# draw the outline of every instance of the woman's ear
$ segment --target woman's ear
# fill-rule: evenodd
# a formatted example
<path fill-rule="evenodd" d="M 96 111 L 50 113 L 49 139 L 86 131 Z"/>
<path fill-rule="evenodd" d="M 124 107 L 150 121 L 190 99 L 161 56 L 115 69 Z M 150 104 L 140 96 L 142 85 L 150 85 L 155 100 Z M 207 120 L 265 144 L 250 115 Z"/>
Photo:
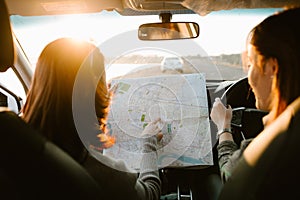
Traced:
<path fill-rule="evenodd" d="M 270 76 L 272 78 L 277 75 L 278 71 L 278 63 L 277 58 L 270 58 L 266 60 L 265 65 L 265 70 L 264 74 Z"/>
<path fill-rule="evenodd" d="M 272 68 L 274 75 L 277 75 L 278 71 L 278 63 L 277 58 L 270 58 L 272 66 Z"/>

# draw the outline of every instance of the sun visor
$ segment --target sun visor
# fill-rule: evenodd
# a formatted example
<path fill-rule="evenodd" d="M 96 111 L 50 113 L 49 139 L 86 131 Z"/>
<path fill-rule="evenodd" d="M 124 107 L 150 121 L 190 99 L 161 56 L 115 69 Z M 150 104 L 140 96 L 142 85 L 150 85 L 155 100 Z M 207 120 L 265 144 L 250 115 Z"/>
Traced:
<path fill-rule="evenodd" d="M 5 71 L 14 64 L 14 50 L 13 39 L 11 30 L 11 26 L 10 22 L 6 5 L 4 0 L 0 0 L 0 28 L 1 26 L 0 33 L 0 52 L 1 50 L 0 57 L 0 72 L 4 72 Z"/>
<path fill-rule="evenodd" d="M 192 0 L 183 0 L 182 5 L 189 9 L 190 9 L 202 16 L 206 15 L 212 11 L 225 10 L 237 9 L 264 8 L 283 8 L 287 7 L 300 6 L 300 1 L 298 0 L 275 0 L 277 1 L 271 0 L 229 0 L 225 1 L 207 0 L 196 1 Z"/>

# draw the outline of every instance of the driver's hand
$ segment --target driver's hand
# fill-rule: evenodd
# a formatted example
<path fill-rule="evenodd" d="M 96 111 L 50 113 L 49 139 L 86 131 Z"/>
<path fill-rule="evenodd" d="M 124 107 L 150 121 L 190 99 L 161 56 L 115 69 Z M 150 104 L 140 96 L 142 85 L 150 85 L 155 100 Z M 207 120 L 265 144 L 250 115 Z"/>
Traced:
<path fill-rule="evenodd" d="M 212 108 L 210 116 L 212 120 L 216 125 L 218 129 L 218 130 L 222 130 L 226 128 L 230 128 L 231 126 L 232 113 L 232 109 L 230 105 L 226 108 L 222 102 L 221 102 L 220 98 L 216 98 Z"/>

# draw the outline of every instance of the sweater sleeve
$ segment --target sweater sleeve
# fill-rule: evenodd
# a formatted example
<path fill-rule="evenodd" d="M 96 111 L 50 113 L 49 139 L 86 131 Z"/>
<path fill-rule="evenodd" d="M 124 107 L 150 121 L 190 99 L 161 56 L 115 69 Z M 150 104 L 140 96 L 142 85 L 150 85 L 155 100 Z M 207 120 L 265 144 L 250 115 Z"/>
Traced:
<path fill-rule="evenodd" d="M 237 163 L 242 155 L 244 151 L 244 150 L 252 140 L 253 139 L 249 139 L 242 141 L 240 148 L 238 148 L 238 146 L 235 142 L 231 141 L 224 141 L 220 143 L 217 147 L 218 153 L 218 157 L 220 170 L 222 181 L 225 183 L 231 175 Z"/>
<path fill-rule="evenodd" d="M 93 156 L 89 156 L 84 165 L 87 170 L 96 180 L 101 187 L 110 195 L 110 199 L 124 199 L 125 197 L 132 200 L 156 200 L 160 199 L 161 187 L 161 182 L 159 176 L 157 164 L 157 158 L 156 147 L 157 141 L 156 137 L 152 137 L 144 140 L 143 145 L 143 156 L 140 168 L 140 173 L 138 174 L 133 170 L 127 167 L 126 163 L 122 160 L 118 159 L 114 159 L 92 151 Z M 97 160 L 93 158 L 94 156 Z"/>
<path fill-rule="evenodd" d="M 143 155 L 140 168 L 140 172 L 136 186 L 136 189 L 141 199 L 152 200 L 156 200 L 160 199 L 161 191 L 161 182 L 159 176 L 157 160 L 157 140 L 156 136 L 152 136 L 152 137 L 147 138 L 144 140 L 143 149 Z"/>

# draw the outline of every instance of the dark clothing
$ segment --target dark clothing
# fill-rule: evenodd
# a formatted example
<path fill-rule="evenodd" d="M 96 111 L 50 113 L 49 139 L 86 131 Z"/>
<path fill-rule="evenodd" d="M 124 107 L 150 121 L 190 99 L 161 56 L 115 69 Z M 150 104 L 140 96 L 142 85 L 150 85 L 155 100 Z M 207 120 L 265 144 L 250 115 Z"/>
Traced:
<path fill-rule="evenodd" d="M 243 155 L 237 164 L 233 173 L 226 183 L 220 195 L 220 200 L 231 199 L 229 200 L 241 199 L 245 200 L 252 199 L 262 200 L 269 199 L 300 199 L 300 191 L 298 182 L 300 178 L 299 166 L 300 160 L 300 150 L 299 146 L 300 136 L 300 112 L 298 111 L 293 113 L 293 117 L 289 123 L 288 128 L 277 133 L 275 137 L 261 155 L 254 166 L 250 166 L 244 158 Z M 254 148 L 262 143 L 256 141 L 255 146 L 250 146 Z M 282 119 L 275 125 L 280 125 L 280 123 L 284 123 L 284 119 Z M 280 130 L 280 128 L 274 126 L 272 130 Z M 273 134 L 268 132 L 264 134 Z M 298 109 L 300 107 L 298 103 Z"/>
<path fill-rule="evenodd" d="M 243 141 L 242 141 L 239 149 L 238 146 L 234 141 L 229 141 L 229 140 L 221 142 L 217 147 L 218 153 L 218 157 L 220 170 L 222 182 L 225 183 L 232 174 L 233 171 L 238 162 L 242 155 L 245 149 L 253 139 L 247 139 Z"/>

